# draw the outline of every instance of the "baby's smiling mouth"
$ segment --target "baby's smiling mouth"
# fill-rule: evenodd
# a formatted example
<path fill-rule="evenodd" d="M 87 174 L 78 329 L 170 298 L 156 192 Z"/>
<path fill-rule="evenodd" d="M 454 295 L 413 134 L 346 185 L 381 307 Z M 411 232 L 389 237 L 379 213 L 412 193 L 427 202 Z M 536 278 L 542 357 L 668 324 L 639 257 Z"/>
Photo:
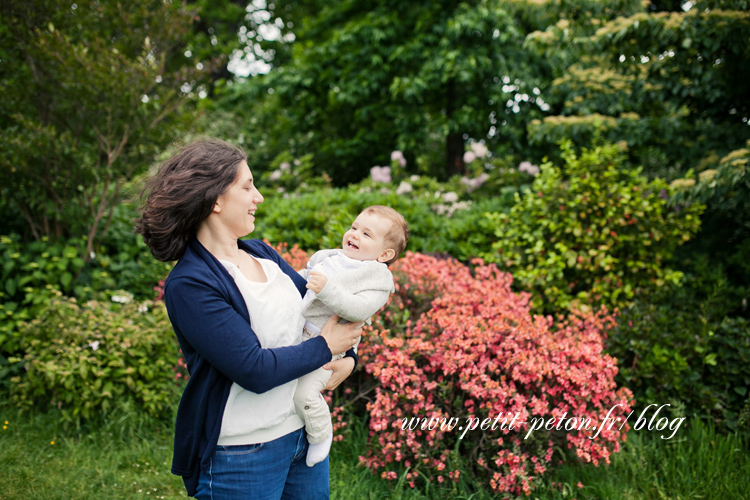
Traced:
<path fill-rule="evenodd" d="M 358 249 L 358 246 L 353 243 L 354 242 L 349 241 L 348 243 L 347 241 L 347 245 L 350 247 L 355 248 L 353 249 Z"/>

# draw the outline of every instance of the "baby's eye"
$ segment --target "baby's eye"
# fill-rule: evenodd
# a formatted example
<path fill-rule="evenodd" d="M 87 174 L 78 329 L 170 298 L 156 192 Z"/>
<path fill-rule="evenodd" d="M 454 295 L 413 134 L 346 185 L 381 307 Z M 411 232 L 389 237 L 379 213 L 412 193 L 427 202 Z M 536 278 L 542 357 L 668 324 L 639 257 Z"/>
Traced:
<path fill-rule="evenodd" d="M 371 235 L 367 232 L 362 233 L 364 234 L 364 235 L 369 237 Z"/>

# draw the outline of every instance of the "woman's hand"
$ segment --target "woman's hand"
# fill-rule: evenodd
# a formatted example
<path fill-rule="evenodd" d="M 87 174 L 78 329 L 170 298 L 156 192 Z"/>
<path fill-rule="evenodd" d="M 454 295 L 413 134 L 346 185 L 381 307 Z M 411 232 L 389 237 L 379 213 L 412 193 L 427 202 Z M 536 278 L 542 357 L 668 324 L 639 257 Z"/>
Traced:
<path fill-rule="evenodd" d="M 356 323 L 352 323 L 338 324 L 340 317 L 334 313 L 329 319 L 322 329 L 320 336 L 325 339 L 332 355 L 340 354 L 352 348 L 356 345 L 356 341 L 361 334 L 362 330 L 361 326 Z"/>
<path fill-rule="evenodd" d="M 327 384 L 324 388 L 324 390 L 333 390 L 345 380 L 352 372 L 355 366 L 354 358 L 346 357 L 341 359 L 330 362 L 323 366 L 324 369 L 333 371 L 333 373 Z"/>

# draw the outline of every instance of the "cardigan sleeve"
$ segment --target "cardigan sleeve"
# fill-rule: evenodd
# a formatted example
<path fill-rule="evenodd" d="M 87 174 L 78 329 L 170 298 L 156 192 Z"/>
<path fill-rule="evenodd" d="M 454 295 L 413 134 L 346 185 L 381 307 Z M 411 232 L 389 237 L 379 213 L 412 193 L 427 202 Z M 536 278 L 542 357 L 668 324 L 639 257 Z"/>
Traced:
<path fill-rule="evenodd" d="M 332 355 L 322 336 L 297 345 L 263 350 L 256 335 L 246 320 L 212 287 L 195 279 L 183 277 L 171 281 L 165 292 L 165 300 L 169 315 L 178 337 L 182 337 L 195 352 L 184 352 L 187 358 L 196 353 L 234 382 L 246 389 L 256 393 L 261 393 L 300 377 L 318 368 L 330 360 Z"/>

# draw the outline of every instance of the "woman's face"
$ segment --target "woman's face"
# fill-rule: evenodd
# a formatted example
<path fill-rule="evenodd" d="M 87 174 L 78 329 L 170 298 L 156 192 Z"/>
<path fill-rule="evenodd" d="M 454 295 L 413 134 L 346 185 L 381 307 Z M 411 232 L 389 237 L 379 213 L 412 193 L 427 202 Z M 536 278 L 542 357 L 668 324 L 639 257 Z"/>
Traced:
<path fill-rule="evenodd" d="M 238 238 L 246 236 L 254 231 L 255 212 L 258 206 L 264 199 L 254 184 L 254 179 L 246 161 L 242 161 L 237 168 L 238 172 L 236 179 L 223 194 L 218 197 L 214 209 L 214 213 L 224 227 L 230 231 Z"/>

